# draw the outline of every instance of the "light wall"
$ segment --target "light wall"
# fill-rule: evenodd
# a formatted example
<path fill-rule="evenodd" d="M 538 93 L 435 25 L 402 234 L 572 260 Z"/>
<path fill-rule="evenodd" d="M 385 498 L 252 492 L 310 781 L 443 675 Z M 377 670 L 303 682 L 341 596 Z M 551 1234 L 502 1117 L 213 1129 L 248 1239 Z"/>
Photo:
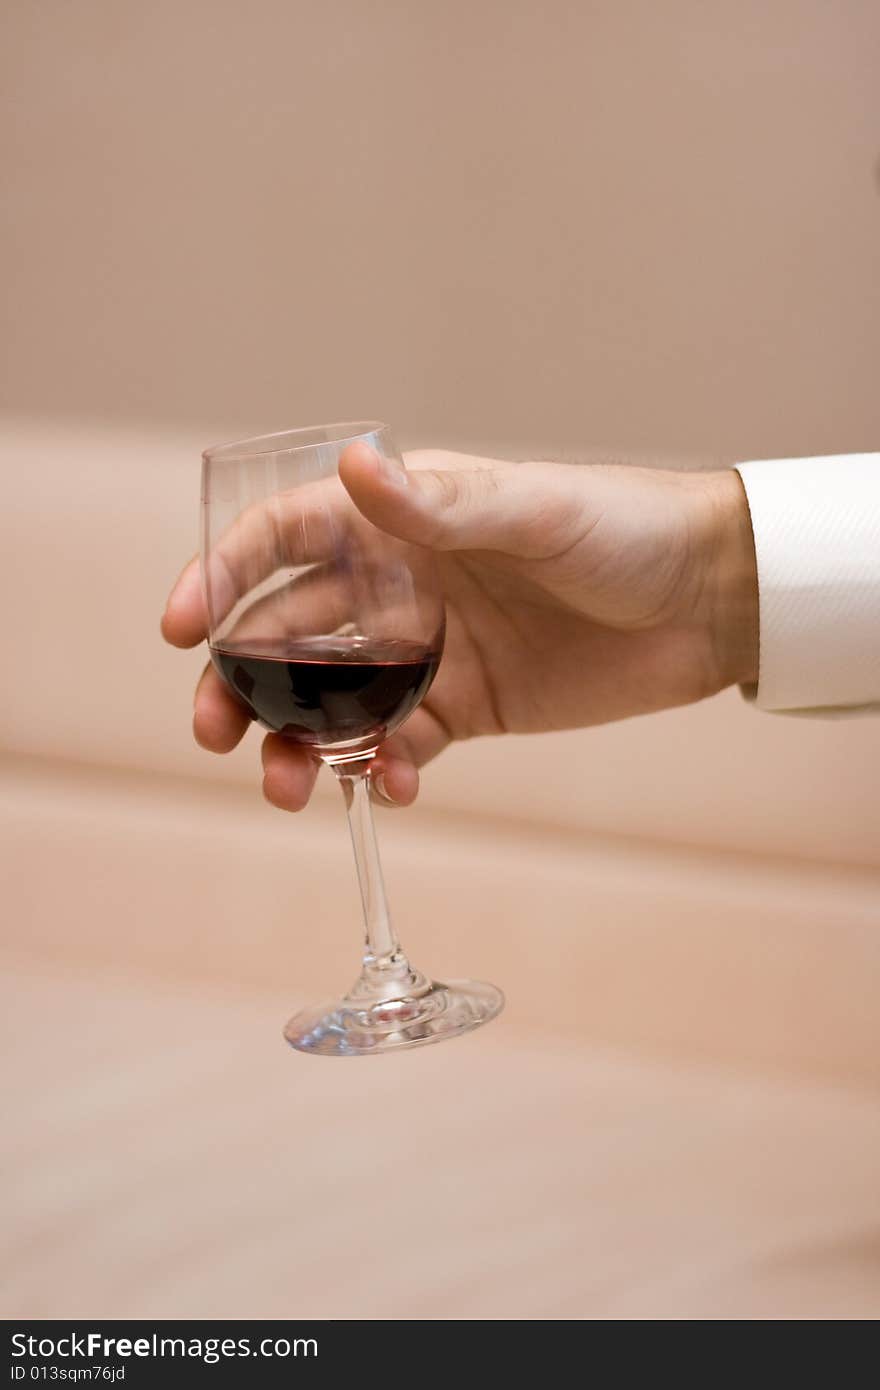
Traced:
<path fill-rule="evenodd" d="M 192 423 L 210 437 L 362 415 L 389 419 L 407 442 L 488 443 L 520 452 L 571 452 L 589 444 L 753 457 L 877 447 L 880 436 L 880 111 L 880 9 L 868 0 L 669 0 L 329 0 L 317 5 L 288 0 L 156 0 L 148 6 L 111 0 L 9 0 L 4 13 L 4 266 L 13 268 L 3 338 L 2 402 L 16 411 Z"/>

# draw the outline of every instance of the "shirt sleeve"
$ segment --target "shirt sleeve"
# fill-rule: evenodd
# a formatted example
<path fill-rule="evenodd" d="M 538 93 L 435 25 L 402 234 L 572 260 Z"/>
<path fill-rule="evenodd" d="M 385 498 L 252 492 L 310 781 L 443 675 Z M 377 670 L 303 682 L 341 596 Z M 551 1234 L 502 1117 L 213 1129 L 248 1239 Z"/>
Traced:
<path fill-rule="evenodd" d="M 737 465 L 748 500 L 755 543 L 759 592 L 759 679 L 754 699 L 764 710 L 824 714 L 880 711 L 880 453 L 784 460 L 751 461 Z"/>

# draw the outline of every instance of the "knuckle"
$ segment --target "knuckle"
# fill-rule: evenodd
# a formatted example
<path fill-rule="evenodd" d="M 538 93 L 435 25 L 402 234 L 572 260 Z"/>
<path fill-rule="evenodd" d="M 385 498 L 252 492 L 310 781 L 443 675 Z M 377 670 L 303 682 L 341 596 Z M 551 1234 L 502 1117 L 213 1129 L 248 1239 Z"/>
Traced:
<path fill-rule="evenodd" d="M 478 490 L 482 498 L 490 501 L 504 492 L 505 470 L 500 468 L 482 470 L 473 476 L 473 484 L 474 490 Z"/>
<path fill-rule="evenodd" d="M 458 475 L 441 471 L 430 471 L 419 476 L 419 490 L 423 504 L 422 513 L 422 524 L 429 542 L 440 540 L 450 524 L 461 501 L 462 493 L 460 479 Z"/>

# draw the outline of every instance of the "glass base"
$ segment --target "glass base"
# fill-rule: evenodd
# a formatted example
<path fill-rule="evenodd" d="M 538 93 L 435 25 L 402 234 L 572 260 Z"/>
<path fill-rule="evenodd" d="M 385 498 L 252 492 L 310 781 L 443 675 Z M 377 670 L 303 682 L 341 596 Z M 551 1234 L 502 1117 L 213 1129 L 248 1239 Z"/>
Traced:
<path fill-rule="evenodd" d="M 297 1050 L 323 1055 L 344 1056 L 366 1055 L 430 1044 L 465 1033 L 493 1019 L 504 1006 L 504 995 L 491 984 L 475 981 L 451 981 L 447 983 L 427 983 L 418 993 L 376 1000 L 349 996 L 337 1002 L 296 1014 L 284 1028 L 284 1037 Z"/>

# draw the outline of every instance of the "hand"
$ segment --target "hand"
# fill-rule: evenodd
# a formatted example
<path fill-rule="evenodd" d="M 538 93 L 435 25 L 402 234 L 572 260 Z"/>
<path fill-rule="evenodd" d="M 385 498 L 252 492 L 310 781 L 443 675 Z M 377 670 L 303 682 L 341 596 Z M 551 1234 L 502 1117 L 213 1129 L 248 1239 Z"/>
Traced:
<path fill-rule="evenodd" d="M 489 734 L 559 730 L 600 723 L 700 700 L 731 684 L 757 681 L 757 583 L 754 550 L 745 494 L 736 472 L 687 473 L 609 464 L 504 463 L 461 455 L 425 451 L 407 455 L 407 475 L 387 465 L 365 444 L 353 444 L 340 458 L 340 477 L 362 515 L 382 530 L 437 553 L 447 600 L 447 641 L 439 673 L 423 704 L 377 754 L 373 779 L 382 800 L 409 805 L 418 791 L 418 769 L 453 740 Z M 209 663 L 197 687 L 193 733 L 203 748 L 229 752 L 241 739 L 250 721 Z M 264 793 L 273 804 L 294 811 L 307 804 L 318 768 L 307 752 L 274 733 L 263 740 Z M 162 623 L 163 635 L 176 646 L 191 647 L 206 637 L 207 621 L 194 560 L 173 589 Z"/>

